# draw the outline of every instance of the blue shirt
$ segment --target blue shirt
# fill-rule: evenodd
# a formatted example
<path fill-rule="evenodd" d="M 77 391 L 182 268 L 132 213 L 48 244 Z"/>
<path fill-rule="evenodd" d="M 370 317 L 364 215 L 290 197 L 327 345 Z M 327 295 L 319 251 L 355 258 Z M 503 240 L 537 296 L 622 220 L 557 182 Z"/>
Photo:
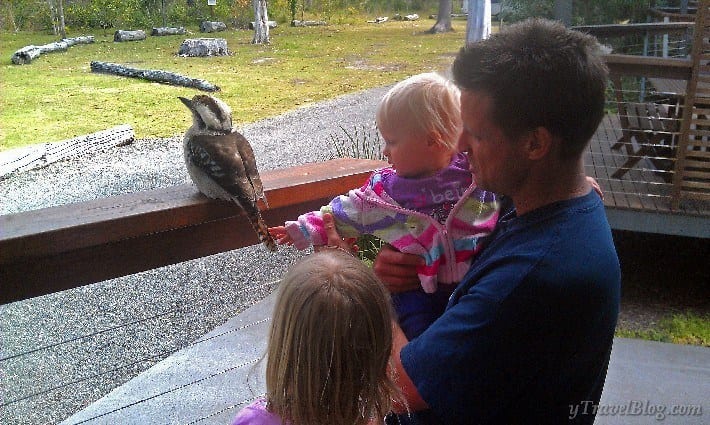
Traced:
<path fill-rule="evenodd" d="M 569 423 L 571 409 L 577 404 L 599 403 L 605 377 L 619 308 L 620 288 L 620 268 L 603 205 L 597 194 L 593 191 L 585 196 L 548 205 L 518 218 L 512 210 L 502 215 L 490 244 L 475 261 L 465 278 L 452 295 L 445 313 L 420 336 L 405 346 L 400 354 L 403 365 L 435 417 L 445 424 L 497 423 Z M 576 423 L 594 423 L 592 414 L 573 418 Z"/>

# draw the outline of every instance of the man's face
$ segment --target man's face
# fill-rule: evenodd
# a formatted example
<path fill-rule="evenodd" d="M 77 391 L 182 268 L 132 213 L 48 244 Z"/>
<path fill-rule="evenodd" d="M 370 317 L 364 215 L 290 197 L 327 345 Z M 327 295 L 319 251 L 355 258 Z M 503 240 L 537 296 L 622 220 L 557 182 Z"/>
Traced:
<path fill-rule="evenodd" d="M 491 119 L 491 113 L 492 101 L 490 97 L 479 92 L 463 90 L 461 94 L 461 110 L 463 125 L 463 131 L 459 141 L 459 150 L 469 152 L 470 169 L 478 186 L 486 190 L 505 195 L 514 196 L 515 192 L 523 182 L 527 163 L 523 154 L 522 143 L 508 139 L 502 130 Z"/>

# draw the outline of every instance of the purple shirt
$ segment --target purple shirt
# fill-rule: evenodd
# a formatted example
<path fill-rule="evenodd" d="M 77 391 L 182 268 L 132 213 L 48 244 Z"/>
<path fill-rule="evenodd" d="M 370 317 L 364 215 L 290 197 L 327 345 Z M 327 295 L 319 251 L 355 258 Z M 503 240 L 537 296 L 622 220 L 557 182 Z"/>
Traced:
<path fill-rule="evenodd" d="M 432 216 L 441 223 L 445 222 L 451 210 L 472 182 L 472 175 L 469 169 L 469 164 L 465 154 L 460 153 L 454 155 L 449 166 L 441 170 L 432 176 L 420 178 L 406 178 L 398 175 L 393 171 L 382 173 L 382 183 L 385 190 L 400 206 Z"/>
<path fill-rule="evenodd" d="M 249 405 L 240 410 L 234 419 L 231 425 L 288 425 L 288 422 L 283 422 L 281 418 L 277 415 L 268 411 L 266 407 L 266 400 L 263 398 L 258 398 Z"/>

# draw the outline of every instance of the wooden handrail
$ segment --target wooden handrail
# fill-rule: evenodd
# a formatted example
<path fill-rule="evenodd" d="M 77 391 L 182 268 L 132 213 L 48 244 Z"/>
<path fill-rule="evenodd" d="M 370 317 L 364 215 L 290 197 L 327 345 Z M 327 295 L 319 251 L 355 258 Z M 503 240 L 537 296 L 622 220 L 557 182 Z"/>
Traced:
<path fill-rule="evenodd" d="M 662 22 L 640 23 L 620 24 L 594 25 L 574 26 L 570 28 L 593 35 L 597 37 L 618 37 L 637 34 L 657 34 L 684 33 L 688 30 L 694 27 L 694 22 L 685 21 L 687 22 Z"/>
<path fill-rule="evenodd" d="M 0 216 L 0 304 L 7 303 L 63 290 L 255 244 L 258 240 L 248 221 L 234 205 L 224 202 L 212 201 L 200 194 L 192 184 L 105 198 L 98 200 Z M 263 172 L 262 177 L 270 208 L 263 211 L 266 222 L 275 225 L 321 206 L 335 196 L 352 188 L 360 186 L 374 169 L 384 166 L 385 162 L 359 159 L 338 159 L 325 162 Z"/>
<path fill-rule="evenodd" d="M 653 77 L 674 79 L 689 80 L 691 77 L 692 63 L 690 59 L 680 58 L 665 58 L 644 56 L 613 54 L 603 55 L 603 56 L 611 74 L 622 75 Z"/>

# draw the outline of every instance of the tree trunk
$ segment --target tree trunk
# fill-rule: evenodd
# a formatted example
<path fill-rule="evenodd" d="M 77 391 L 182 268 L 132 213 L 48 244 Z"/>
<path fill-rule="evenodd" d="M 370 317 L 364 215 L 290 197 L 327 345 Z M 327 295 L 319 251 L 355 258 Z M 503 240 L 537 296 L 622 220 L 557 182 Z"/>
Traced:
<path fill-rule="evenodd" d="M 65 19 L 63 5 L 63 0 L 58 0 L 58 5 L 59 27 L 59 33 L 62 39 L 66 39 L 66 32 Z"/>
<path fill-rule="evenodd" d="M 165 0 L 161 0 L 161 13 L 163 28 L 164 26 L 165 28 L 167 19 L 165 9 Z"/>
<path fill-rule="evenodd" d="M 451 22 L 452 4 L 452 0 L 439 0 L 439 3 L 437 17 L 437 21 L 433 27 L 427 31 L 432 34 L 448 32 L 454 31 L 453 30 Z"/>
<path fill-rule="evenodd" d="M 488 38 L 491 32 L 491 0 L 468 0 L 468 14 L 466 36 L 466 42 L 469 43 Z"/>
<path fill-rule="evenodd" d="M 571 26 L 572 17 L 573 1 L 571 0 L 554 0 L 554 15 L 555 19 L 560 21 L 566 26 Z"/>
<path fill-rule="evenodd" d="M 254 36 L 251 44 L 267 44 L 270 42 L 269 35 L 267 4 L 266 0 L 253 0 L 253 4 L 255 17 L 254 22 Z"/>
<path fill-rule="evenodd" d="M 90 63 L 91 72 L 104 73 L 132 78 L 144 79 L 150 81 L 193 88 L 209 92 L 219 91 L 220 88 L 204 80 L 191 78 L 170 72 L 159 70 L 145 70 L 123 66 L 118 64 L 94 61 Z"/>
<path fill-rule="evenodd" d="M 50 19 L 52 23 L 53 31 L 53 33 L 55 36 L 59 34 L 59 27 L 58 20 L 57 11 L 54 5 L 53 0 L 47 0 L 47 2 L 50 14 Z"/>

